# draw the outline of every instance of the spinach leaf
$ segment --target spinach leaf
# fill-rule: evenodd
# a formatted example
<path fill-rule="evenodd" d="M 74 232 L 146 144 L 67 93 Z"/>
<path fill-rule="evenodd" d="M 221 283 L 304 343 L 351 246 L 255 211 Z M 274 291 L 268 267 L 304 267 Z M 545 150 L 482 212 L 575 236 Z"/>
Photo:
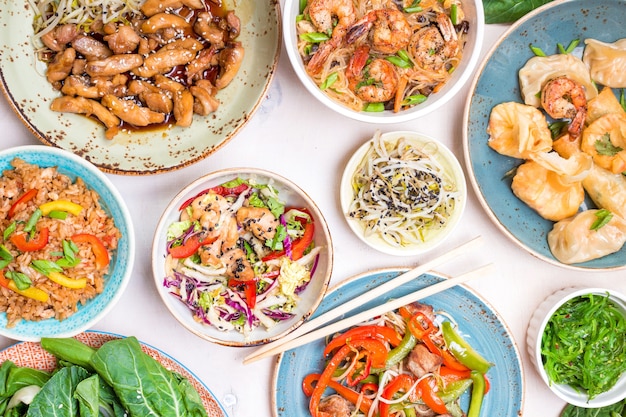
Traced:
<path fill-rule="evenodd" d="M 139 343 L 135 337 L 128 337 L 123 339 L 111 340 L 100 347 L 91 359 L 91 365 L 99 375 L 112 387 L 122 404 L 129 412 L 131 416 L 145 416 L 149 415 L 187 417 L 207 417 L 206 412 L 202 406 L 188 411 L 185 396 L 189 392 L 181 392 L 177 375 L 166 369 L 157 361 L 143 352 Z"/>
<path fill-rule="evenodd" d="M 79 407 L 79 413 L 80 417 L 99 417 L 99 379 L 98 375 L 94 374 L 77 384 L 73 397 L 78 401 Z"/>
<path fill-rule="evenodd" d="M 100 415 L 104 417 L 127 417 L 129 415 L 119 401 L 113 389 L 100 378 L 99 379 L 99 405 Z"/>
<path fill-rule="evenodd" d="M 499 23 L 510 23 L 515 21 L 536 8 L 548 3 L 553 0 L 483 0 L 485 19 L 486 24 Z"/>
<path fill-rule="evenodd" d="M 621 417 L 626 410 L 626 400 L 622 401 L 612 405 L 599 408 L 587 408 L 577 407 L 570 404 L 565 407 L 560 417 Z"/>
<path fill-rule="evenodd" d="M 88 377 L 88 373 L 84 368 L 76 366 L 62 368 L 53 375 L 34 398 L 28 409 L 26 417 L 73 417 L 78 415 L 78 401 L 72 396 L 78 384 L 84 379 Z"/>

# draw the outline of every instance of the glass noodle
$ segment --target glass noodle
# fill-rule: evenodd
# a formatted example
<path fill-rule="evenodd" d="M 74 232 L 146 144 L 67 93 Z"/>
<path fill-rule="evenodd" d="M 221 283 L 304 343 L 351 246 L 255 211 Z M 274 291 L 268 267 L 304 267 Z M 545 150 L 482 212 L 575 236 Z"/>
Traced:
<path fill-rule="evenodd" d="M 372 145 L 357 168 L 352 178 L 354 197 L 348 211 L 349 217 L 362 221 L 366 236 L 377 234 L 390 245 L 399 246 L 424 242 L 431 233 L 443 227 L 449 219 L 459 198 L 459 191 L 450 175 L 434 156 L 437 151 L 437 144 L 429 143 L 420 148 L 405 138 L 401 138 L 396 141 L 384 141 L 378 131 L 372 140 Z"/>

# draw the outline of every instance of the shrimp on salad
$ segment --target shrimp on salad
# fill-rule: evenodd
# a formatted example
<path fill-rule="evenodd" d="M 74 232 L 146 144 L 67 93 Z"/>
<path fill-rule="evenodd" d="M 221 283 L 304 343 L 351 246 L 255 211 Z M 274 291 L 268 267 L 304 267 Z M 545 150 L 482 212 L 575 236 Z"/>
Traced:
<path fill-rule="evenodd" d="M 166 276 L 162 284 L 190 308 L 196 320 L 224 331 L 237 330 L 245 335 L 260 326 L 269 329 L 277 323 L 291 318 L 301 292 L 305 290 L 314 273 L 316 262 L 322 248 L 314 243 L 314 219 L 306 208 L 287 208 L 279 198 L 277 189 L 270 184 L 258 184 L 250 180 L 238 179 L 205 190 L 187 201 L 181 206 L 179 219 L 168 226 L 167 237 Z"/>

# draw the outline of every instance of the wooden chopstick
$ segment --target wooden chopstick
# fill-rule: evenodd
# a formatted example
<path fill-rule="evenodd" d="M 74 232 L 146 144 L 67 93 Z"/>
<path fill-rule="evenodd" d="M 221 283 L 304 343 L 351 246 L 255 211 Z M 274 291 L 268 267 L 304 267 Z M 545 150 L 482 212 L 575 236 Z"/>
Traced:
<path fill-rule="evenodd" d="M 392 290 L 406 283 L 424 273 L 444 263 L 457 257 L 482 243 L 481 236 L 478 236 L 473 239 L 459 246 L 436 258 L 418 266 L 379 286 L 351 300 L 332 310 L 304 323 L 299 327 L 290 333 L 278 340 L 260 347 L 256 351 L 244 358 L 243 364 L 246 364 L 271 355 L 266 353 L 274 350 L 279 346 L 288 342 L 325 324 L 370 301 L 375 298 Z"/>
<path fill-rule="evenodd" d="M 452 287 L 463 283 L 480 276 L 484 276 L 492 270 L 494 264 L 488 264 L 453 278 L 447 279 L 396 299 L 394 299 L 365 311 L 336 322 L 274 347 L 259 355 L 247 358 L 248 363 L 265 357 L 283 352 L 335 333 L 365 321 L 432 295 L 436 294 Z"/>

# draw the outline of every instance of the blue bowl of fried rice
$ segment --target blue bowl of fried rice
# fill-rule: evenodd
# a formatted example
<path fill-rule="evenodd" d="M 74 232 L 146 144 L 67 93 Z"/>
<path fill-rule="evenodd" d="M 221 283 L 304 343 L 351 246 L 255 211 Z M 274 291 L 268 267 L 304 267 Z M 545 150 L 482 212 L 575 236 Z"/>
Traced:
<path fill-rule="evenodd" d="M 0 226 L 2 230 L 3 280 L 0 284 L 0 335 L 23 341 L 37 341 L 44 337 L 71 337 L 91 327 L 108 313 L 118 301 L 128 284 L 133 266 L 135 249 L 134 232 L 129 212 L 119 192 L 108 178 L 91 163 L 68 151 L 43 145 L 17 147 L 0 151 Z M 79 216 L 64 212 L 64 206 L 54 212 L 62 216 L 42 215 L 37 222 L 44 222 L 49 233 L 48 246 L 72 241 L 77 234 L 97 236 L 108 251 L 108 265 L 98 264 L 96 243 L 74 244 L 76 263 L 62 268 L 62 274 L 74 280 L 74 271 L 88 282 L 84 287 L 73 289 L 56 282 L 33 267 L 32 259 L 39 258 L 59 264 L 58 259 L 69 256 L 70 250 L 48 247 L 41 253 L 24 251 L 24 246 L 14 246 L 10 230 L 12 222 L 21 226 L 25 218 L 42 206 L 42 196 L 49 200 L 73 201 L 83 209 Z M 10 281 L 19 282 L 17 271 L 31 277 L 31 286 L 49 294 L 48 300 L 25 297 L 3 285 Z M 17 206 L 10 216 L 9 209 L 30 187 L 38 190 L 36 197 Z M 41 234 L 42 226 L 37 226 L 37 233 Z M 59 304 L 60 299 L 68 305 Z"/>

